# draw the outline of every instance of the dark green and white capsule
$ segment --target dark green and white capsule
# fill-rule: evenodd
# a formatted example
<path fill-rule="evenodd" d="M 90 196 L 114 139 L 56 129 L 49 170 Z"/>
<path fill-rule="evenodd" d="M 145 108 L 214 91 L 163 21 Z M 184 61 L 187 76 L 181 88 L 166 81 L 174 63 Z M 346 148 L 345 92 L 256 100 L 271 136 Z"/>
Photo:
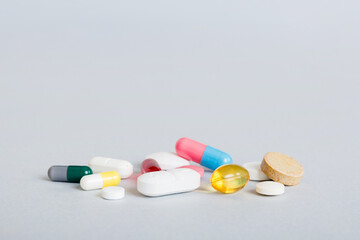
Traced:
<path fill-rule="evenodd" d="M 57 165 L 50 167 L 48 171 L 48 176 L 50 180 L 55 181 L 66 182 L 70 182 L 79 183 L 81 178 L 86 175 L 92 174 L 92 171 L 90 167 L 86 166 L 66 166 Z"/>

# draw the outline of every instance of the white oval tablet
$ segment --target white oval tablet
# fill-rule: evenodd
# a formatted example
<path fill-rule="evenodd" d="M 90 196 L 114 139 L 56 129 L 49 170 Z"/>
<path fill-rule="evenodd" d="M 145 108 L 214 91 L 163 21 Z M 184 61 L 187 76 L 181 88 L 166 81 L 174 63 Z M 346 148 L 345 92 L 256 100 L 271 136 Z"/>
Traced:
<path fill-rule="evenodd" d="M 166 170 L 171 169 L 178 168 L 178 167 L 190 165 L 190 162 L 174 153 L 170 152 L 158 152 L 150 154 L 146 156 L 145 155 L 145 159 L 152 159 L 156 160 L 162 170 Z"/>
<path fill-rule="evenodd" d="M 113 200 L 122 199 L 125 195 L 125 189 L 122 187 L 118 186 L 114 186 L 112 187 L 107 187 L 103 188 L 102 192 L 101 193 L 101 197 L 108 200 Z"/>
<path fill-rule="evenodd" d="M 270 195 L 268 196 L 275 195 L 280 195 L 284 193 L 285 189 L 284 185 L 282 183 L 270 181 L 264 181 L 266 182 L 261 182 L 256 185 L 256 192 L 263 195 Z"/>
<path fill-rule="evenodd" d="M 243 167 L 248 170 L 250 176 L 250 180 L 257 181 L 271 180 L 266 175 L 260 168 L 261 162 L 249 162 L 244 164 L 243 163 Z"/>
<path fill-rule="evenodd" d="M 123 179 L 127 178 L 131 176 L 133 172 L 133 165 L 129 162 L 125 160 L 114 159 L 110 158 L 102 157 L 95 157 L 91 159 L 89 163 L 89 167 L 91 168 L 94 173 L 104 172 L 115 171 L 119 173 L 122 179 Z"/>
<path fill-rule="evenodd" d="M 200 174 L 192 169 L 186 168 L 179 168 L 166 171 L 162 171 L 152 172 L 146 173 L 138 177 L 137 182 L 137 190 L 142 194 L 146 196 L 160 196 L 177 193 L 192 191 L 196 189 L 200 186 Z"/>

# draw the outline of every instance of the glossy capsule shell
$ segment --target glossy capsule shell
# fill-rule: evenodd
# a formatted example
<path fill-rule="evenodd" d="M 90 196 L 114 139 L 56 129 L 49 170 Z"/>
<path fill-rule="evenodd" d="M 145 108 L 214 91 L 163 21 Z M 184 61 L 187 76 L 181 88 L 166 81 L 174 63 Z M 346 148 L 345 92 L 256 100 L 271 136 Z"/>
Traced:
<path fill-rule="evenodd" d="M 48 176 L 50 180 L 55 181 L 66 182 L 70 182 L 79 183 L 81 178 L 86 175 L 88 175 L 92 174 L 92 171 L 90 167 L 86 166 L 71 166 L 73 165 L 67 166 L 56 165 L 51 167 L 48 170 Z"/>
<path fill-rule="evenodd" d="M 104 188 L 110 186 L 116 186 L 120 183 L 121 179 L 119 174 L 115 171 L 110 171 L 112 172 L 105 172 L 84 176 L 80 181 L 80 185 L 83 190 L 92 190 Z"/>
<path fill-rule="evenodd" d="M 190 161 L 193 161 L 203 166 L 213 170 L 223 165 L 232 163 L 232 159 L 230 155 L 214 148 L 198 142 L 188 138 L 182 138 L 177 141 L 176 146 L 176 151 L 178 155 Z"/>
<path fill-rule="evenodd" d="M 93 171 L 95 173 L 105 172 L 114 171 L 118 172 L 123 179 L 130 177 L 133 173 L 133 166 L 129 161 L 104 157 L 95 157 L 90 160 L 89 165 L 90 167 Z"/>
<path fill-rule="evenodd" d="M 153 159 L 147 159 L 143 161 L 141 167 L 141 172 L 142 174 L 150 172 L 162 171 L 157 161 Z M 200 174 L 200 177 L 203 177 L 204 173 L 204 169 L 202 167 L 191 165 L 187 165 L 185 166 L 181 166 L 174 169 L 185 168 L 191 169 L 193 170 Z M 168 170 L 170 170 L 169 168 Z"/>
<path fill-rule="evenodd" d="M 185 166 L 190 165 L 189 161 L 179 156 L 175 153 L 171 152 L 154 152 L 156 153 L 148 154 L 149 155 L 145 156 L 145 159 L 152 159 L 156 161 L 162 170 L 167 170 L 177 168 L 183 166 Z"/>
<path fill-rule="evenodd" d="M 225 165 L 218 168 L 212 173 L 210 181 L 214 189 L 220 192 L 225 193 L 233 193 L 242 189 L 248 183 L 249 179 L 249 172 L 244 168 L 240 166 L 233 164 L 227 164 L 229 165 Z"/>
<path fill-rule="evenodd" d="M 160 171 L 162 170 L 159 165 L 157 161 L 153 159 L 147 159 L 143 161 L 141 165 L 141 172 L 142 174 L 150 172 Z"/>

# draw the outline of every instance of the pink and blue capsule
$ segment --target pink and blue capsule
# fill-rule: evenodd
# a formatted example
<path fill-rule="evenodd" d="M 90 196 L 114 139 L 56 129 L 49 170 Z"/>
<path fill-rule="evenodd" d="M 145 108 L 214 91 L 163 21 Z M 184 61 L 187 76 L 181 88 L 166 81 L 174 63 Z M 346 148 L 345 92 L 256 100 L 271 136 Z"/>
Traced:
<path fill-rule="evenodd" d="M 231 156 L 228 154 L 212 147 L 198 142 L 188 138 L 182 138 L 177 141 L 176 146 L 176 151 L 178 155 L 190 161 L 193 161 L 207 168 L 214 170 L 221 166 L 226 164 L 230 164 L 233 162 Z"/>

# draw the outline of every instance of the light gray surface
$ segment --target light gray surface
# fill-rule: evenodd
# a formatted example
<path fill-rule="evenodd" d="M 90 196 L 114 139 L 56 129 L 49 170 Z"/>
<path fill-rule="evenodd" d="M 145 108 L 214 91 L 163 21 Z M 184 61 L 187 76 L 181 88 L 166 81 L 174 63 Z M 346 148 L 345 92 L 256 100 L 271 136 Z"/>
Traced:
<path fill-rule="evenodd" d="M 360 222 L 359 194 L 360 76 L 359 60 L 360 52 L 359 2 L 355 1 L 94 1 L 65 1 L 56 2 L 49 1 L 0 1 L 0 148 L 1 170 L 0 239 L 100 239 L 275 239 L 358 239 Z M 223 195 L 208 190 L 208 172 L 201 189 L 195 192 L 157 198 L 146 198 L 137 193 L 134 180 L 124 180 L 120 185 L 126 187 L 126 197 L 120 201 L 107 201 L 100 198 L 99 191 L 84 192 L 75 184 L 49 182 L 46 175 L 49 167 L 56 164 L 85 164 L 95 155 L 127 159 L 138 169 L 144 155 L 155 151 L 173 151 L 176 140 L 184 135 L 228 152 L 239 165 L 249 161 L 260 161 L 267 151 L 279 151 L 294 157 L 305 167 L 305 175 L 300 185 L 286 188 L 285 194 L 277 197 L 262 197 L 254 193 L 255 183 L 251 182 L 240 193 Z"/>

